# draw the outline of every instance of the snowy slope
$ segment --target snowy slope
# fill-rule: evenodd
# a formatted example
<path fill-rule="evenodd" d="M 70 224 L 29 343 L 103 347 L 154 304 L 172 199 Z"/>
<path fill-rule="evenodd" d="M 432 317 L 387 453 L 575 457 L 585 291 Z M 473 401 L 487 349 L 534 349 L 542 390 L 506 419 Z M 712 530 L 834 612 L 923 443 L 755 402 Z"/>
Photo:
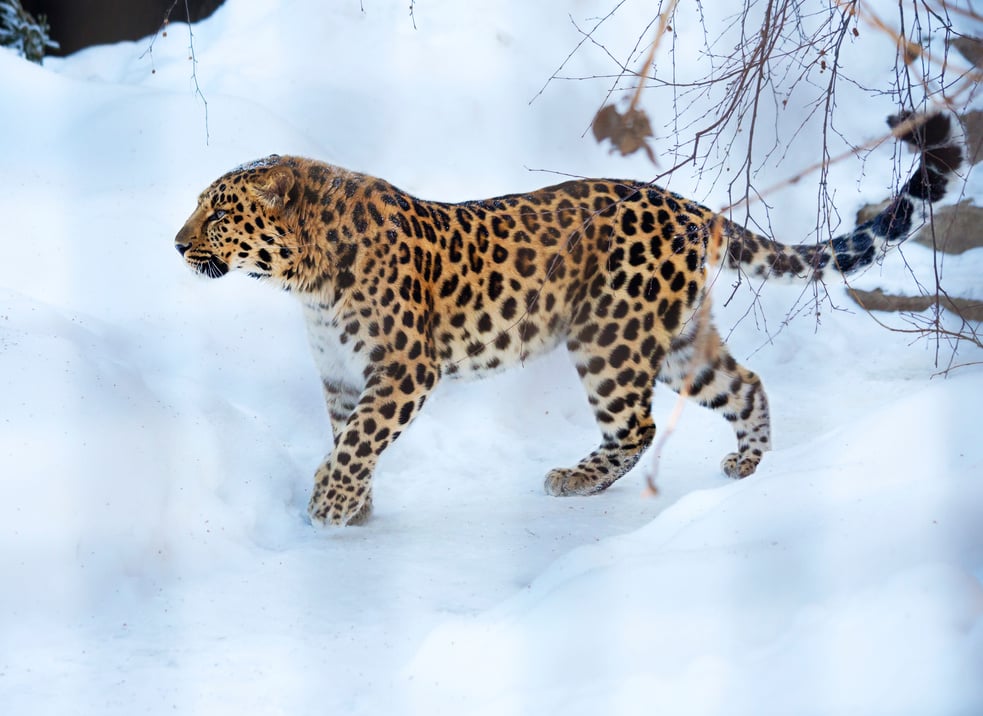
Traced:
<path fill-rule="evenodd" d="M 171 244 L 201 188 L 232 165 L 273 152 L 306 154 L 379 175 L 428 198 L 460 199 L 536 187 L 564 173 L 650 177 L 647 159 L 614 157 L 582 135 L 611 81 L 547 81 L 582 36 L 609 8 L 603 2 L 416 2 L 416 30 L 405 8 L 295 0 L 281 3 L 232 2 L 194 29 L 196 73 L 208 110 L 194 94 L 186 28 L 175 25 L 144 55 L 151 40 L 93 49 L 37 68 L 0 49 L 0 209 L 4 260 L 0 265 L 0 678 L 0 712 L 13 714 L 438 713 L 976 713 L 983 709 L 983 483 L 983 447 L 975 436 L 982 419 L 983 371 L 976 365 L 933 378 L 951 349 L 880 328 L 832 282 L 818 322 L 801 287 L 766 286 L 758 303 L 746 285 L 716 314 L 736 356 L 763 375 L 772 404 L 777 446 L 751 480 L 730 484 L 716 467 L 733 440 L 728 425 L 689 407 L 662 460 L 657 498 L 641 497 L 647 461 L 603 496 L 559 501 L 541 493 L 546 470 L 575 461 L 594 445 L 598 435 L 573 370 L 561 353 L 481 383 L 442 385 L 420 418 L 379 463 L 374 520 L 360 529 L 316 531 L 304 519 L 310 476 L 331 441 L 299 314 L 289 299 L 239 276 L 208 283 L 189 275 Z M 894 177 L 893 147 L 882 146 L 861 164 L 846 162 L 830 177 L 844 224 L 862 202 L 881 199 Z M 804 240 L 814 224 L 815 193 L 804 181 L 780 195 L 769 218 L 780 238 Z M 912 245 L 855 283 L 866 286 L 931 283 L 931 252 Z M 650 3 L 629 2 L 597 36 L 624 59 L 650 18 Z M 857 143 L 876 134 L 891 103 L 879 97 L 839 129 Z M 979 251 L 945 262 L 952 292 L 978 296 Z M 612 72 L 607 53 L 587 43 L 558 74 L 599 77 Z M 671 186 L 717 206 L 727 203 L 726 190 L 680 172 Z M 815 142 L 804 136 L 789 147 L 779 177 L 814 162 Z M 664 128 L 673 110 L 652 88 L 643 99 Z M 877 85 L 892 68 L 868 65 L 864 81 Z M 659 394 L 655 416 L 663 423 L 675 396 Z M 775 126 L 799 126 L 792 109 Z M 955 362 L 983 360 L 964 347 Z M 808 306 L 784 326 L 791 306 Z M 978 175 L 966 191 L 980 196 Z"/>

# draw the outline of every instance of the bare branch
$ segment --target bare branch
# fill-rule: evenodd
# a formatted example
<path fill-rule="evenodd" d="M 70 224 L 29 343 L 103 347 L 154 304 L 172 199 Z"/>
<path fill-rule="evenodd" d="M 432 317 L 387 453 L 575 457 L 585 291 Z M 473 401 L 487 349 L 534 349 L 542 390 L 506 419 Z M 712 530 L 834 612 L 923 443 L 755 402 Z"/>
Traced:
<path fill-rule="evenodd" d="M 201 89 L 197 74 L 197 60 L 191 20 L 191 15 L 187 0 L 183 0 L 188 25 L 189 47 L 189 60 L 192 64 L 192 70 L 191 79 L 195 96 L 200 99 L 203 105 L 206 140 L 207 145 L 210 140 L 208 109 L 208 103 Z M 181 0 L 174 0 L 165 13 L 162 22 L 152 37 L 146 50 L 140 55 L 138 60 L 148 56 L 151 62 L 151 73 L 156 75 L 156 68 L 154 63 L 153 48 L 158 36 L 167 37 L 167 29 L 170 24 L 171 15 Z"/>

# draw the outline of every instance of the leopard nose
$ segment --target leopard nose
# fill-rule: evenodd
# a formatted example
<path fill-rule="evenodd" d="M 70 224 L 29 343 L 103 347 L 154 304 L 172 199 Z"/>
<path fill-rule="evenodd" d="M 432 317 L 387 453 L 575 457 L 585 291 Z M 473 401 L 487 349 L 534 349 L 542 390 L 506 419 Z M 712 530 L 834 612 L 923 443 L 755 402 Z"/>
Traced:
<path fill-rule="evenodd" d="M 190 247 L 191 245 L 191 232 L 188 231 L 186 226 L 179 231 L 175 237 L 175 247 L 179 253 L 183 256 Z"/>

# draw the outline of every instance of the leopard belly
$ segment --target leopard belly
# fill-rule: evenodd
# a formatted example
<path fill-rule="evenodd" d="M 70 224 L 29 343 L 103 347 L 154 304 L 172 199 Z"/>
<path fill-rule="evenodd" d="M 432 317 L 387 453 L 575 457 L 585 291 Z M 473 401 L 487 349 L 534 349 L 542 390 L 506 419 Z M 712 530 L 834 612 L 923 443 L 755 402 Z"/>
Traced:
<path fill-rule="evenodd" d="M 566 338 L 562 333 L 541 331 L 534 335 L 522 336 L 513 328 L 500 330 L 494 337 L 473 339 L 465 332 L 465 340 L 454 346 L 449 346 L 442 352 L 441 375 L 448 378 L 468 380 L 477 379 L 516 366 L 524 365 L 527 361 L 551 352 Z"/>
<path fill-rule="evenodd" d="M 333 384 L 350 392 L 361 391 L 365 383 L 365 371 L 371 361 L 364 346 L 354 334 L 346 330 L 346 325 L 338 314 L 318 304 L 309 303 L 304 305 L 304 312 L 309 344 L 316 365 L 326 389 Z"/>

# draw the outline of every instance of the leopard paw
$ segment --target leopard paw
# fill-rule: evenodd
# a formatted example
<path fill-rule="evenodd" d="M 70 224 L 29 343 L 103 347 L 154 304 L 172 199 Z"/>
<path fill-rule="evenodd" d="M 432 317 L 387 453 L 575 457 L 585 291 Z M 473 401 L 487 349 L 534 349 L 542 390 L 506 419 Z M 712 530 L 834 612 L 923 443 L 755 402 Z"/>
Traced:
<path fill-rule="evenodd" d="M 756 456 L 747 456 L 743 457 L 738 453 L 731 453 L 724 458 L 721 462 L 721 470 L 729 477 L 735 479 L 742 479 L 754 473 L 760 461 L 760 457 Z"/>
<path fill-rule="evenodd" d="M 544 486 L 547 494 L 554 496 L 592 495 L 603 491 L 612 484 L 613 480 L 601 479 L 595 475 L 589 475 L 578 469 L 559 468 L 551 470 L 546 476 Z"/>
<path fill-rule="evenodd" d="M 335 526 L 357 525 L 364 524 L 372 513 L 372 503 L 371 494 L 365 493 L 359 495 L 354 492 L 343 492 L 333 488 L 327 489 L 315 489 L 308 506 L 308 513 L 313 523 L 324 526 L 328 525 Z"/>

